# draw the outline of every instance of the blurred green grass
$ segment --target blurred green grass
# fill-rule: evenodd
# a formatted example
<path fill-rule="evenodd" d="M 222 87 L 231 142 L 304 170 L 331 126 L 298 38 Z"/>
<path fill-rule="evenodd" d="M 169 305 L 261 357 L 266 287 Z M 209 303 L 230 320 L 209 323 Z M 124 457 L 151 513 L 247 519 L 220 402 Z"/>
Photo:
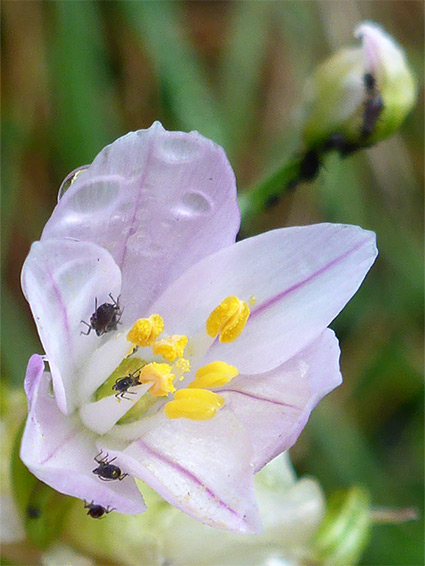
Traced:
<path fill-rule="evenodd" d="M 405 48 L 420 85 L 418 105 L 397 136 L 348 160 L 330 159 L 316 182 L 284 196 L 278 206 L 256 218 L 253 233 L 280 226 L 326 221 L 357 223 L 376 232 L 381 255 L 358 295 L 333 325 L 341 340 L 344 385 L 319 407 L 292 453 L 297 471 L 315 474 L 328 491 L 362 482 L 371 492 L 374 504 L 405 507 L 415 505 L 423 509 L 423 264 L 422 257 L 423 223 L 423 2 L 374 0 L 367 2 L 320 1 L 252 2 L 16 2 L 7 0 L 2 3 L 3 95 L 2 142 L 2 378 L 15 387 L 21 387 L 27 358 L 34 351 L 41 351 L 28 308 L 20 292 L 19 273 L 31 242 L 37 239 L 55 203 L 59 185 L 69 171 L 91 160 L 102 147 L 127 131 L 147 127 L 157 118 L 169 129 L 198 130 L 224 146 L 233 163 L 241 191 L 256 182 L 299 146 L 298 111 L 305 76 L 338 45 L 355 44 L 350 32 L 359 20 L 371 18 L 383 25 Z M 373 565 L 423 565 L 423 521 L 398 526 L 376 527 L 362 563 Z"/>

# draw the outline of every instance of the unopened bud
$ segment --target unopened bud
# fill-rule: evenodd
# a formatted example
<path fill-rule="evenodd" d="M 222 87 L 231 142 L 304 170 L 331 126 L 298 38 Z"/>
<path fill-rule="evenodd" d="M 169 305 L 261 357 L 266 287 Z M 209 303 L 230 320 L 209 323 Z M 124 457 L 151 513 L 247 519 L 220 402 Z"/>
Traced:
<path fill-rule="evenodd" d="M 305 97 L 303 136 L 306 148 L 317 150 L 337 149 L 343 154 L 371 145 L 393 134 L 399 127 L 414 104 L 416 96 L 415 82 L 409 68 L 403 51 L 382 28 L 371 22 L 366 22 L 359 25 L 354 32 L 355 37 L 361 38 L 361 47 L 340 50 L 321 65 L 307 83 Z"/>
<path fill-rule="evenodd" d="M 330 499 L 325 517 L 316 534 L 313 544 L 314 559 L 319 563 L 329 566 L 344 566 L 356 564 L 365 548 L 368 541 L 371 525 L 369 495 L 362 487 L 355 486 L 348 490 L 335 493 Z"/>

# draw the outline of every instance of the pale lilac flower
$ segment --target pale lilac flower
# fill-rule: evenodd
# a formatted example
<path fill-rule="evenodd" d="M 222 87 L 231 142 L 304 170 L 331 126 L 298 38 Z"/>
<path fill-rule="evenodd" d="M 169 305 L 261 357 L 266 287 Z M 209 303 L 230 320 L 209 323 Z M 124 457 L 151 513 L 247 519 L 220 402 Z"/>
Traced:
<path fill-rule="evenodd" d="M 203 524 L 177 509 L 165 503 L 163 499 L 145 485 L 142 490 L 148 506 L 148 512 L 137 515 L 119 515 L 112 512 L 105 521 L 94 521 L 85 515 L 79 502 L 73 505 L 66 521 L 62 539 L 73 548 L 89 556 L 96 556 L 100 562 L 104 559 L 126 566 L 163 566 L 167 564 L 175 566 L 257 566 L 286 565 L 301 566 L 311 562 L 314 537 L 325 515 L 326 504 L 323 492 L 317 481 L 307 477 L 297 479 L 286 452 L 266 465 L 254 478 L 255 492 L 264 529 L 261 534 L 246 535 L 214 529 Z"/>
<path fill-rule="evenodd" d="M 296 440 L 317 402 L 341 382 L 338 341 L 327 327 L 358 288 L 376 256 L 375 235 L 354 226 L 324 224 L 276 230 L 233 244 L 240 224 L 234 175 L 222 149 L 196 133 L 167 132 L 157 122 L 150 129 L 128 134 L 103 150 L 89 167 L 82 170 L 60 200 L 42 234 L 41 241 L 34 243 L 23 269 L 22 286 L 33 313 L 48 362 L 48 371 L 41 356 L 36 354 L 29 360 L 25 384 L 30 409 L 20 455 L 33 474 L 59 491 L 130 515 L 146 510 L 134 478 L 142 479 L 168 501 L 206 524 L 239 532 L 257 532 L 260 524 L 253 488 L 253 475 Z M 82 333 L 94 312 L 95 297 L 98 304 L 111 303 L 110 293 L 123 310 L 118 328 L 100 335 Z M 98 466 L 93 459 L 102 450 L 127 478 L 106 482 L 92 471 Z M 132 372 L 136 380 L 121 399 L 111 385 Z"/>
<path fill-rule="evenodd" d="M 162 528 L 157 534 L 165 559 L 158 560 L 158 564 L 170 563 L 174 566 L 215 566 L 219 565 L 234 566 L 299 566 L 311 563 L 313 537 L 325 515 L 326 505 L 324 494 L 317 481 L 307 477 L 297 479 L 288 458 L 281 455 L 265 466 L 255 477 L 255 490 L 264 531 L 259 535 L 244 535 L 212 529 L 173 509 L 166 521 L 157 521 Z"/>

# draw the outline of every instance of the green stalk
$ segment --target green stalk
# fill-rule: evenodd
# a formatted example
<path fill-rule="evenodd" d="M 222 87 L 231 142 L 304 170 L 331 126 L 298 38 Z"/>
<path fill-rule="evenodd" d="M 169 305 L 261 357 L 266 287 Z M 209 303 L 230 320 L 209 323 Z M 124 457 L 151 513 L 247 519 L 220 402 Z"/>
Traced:
<path fill-rule="evenodd" d="M 300 154 L 290 156 L 288 160 L 279 168 L 266 178 L 250 189 L 244 192 L 239 195 L 239 203 L 241 211 L 241 225 L 244 232 L 249 232 L 250 226 L 255 217 L 261 212 L 275 205 L 282 196 L 289 190 L 294 189 L 300 178 L 300 171 L 304 156 Z"/>

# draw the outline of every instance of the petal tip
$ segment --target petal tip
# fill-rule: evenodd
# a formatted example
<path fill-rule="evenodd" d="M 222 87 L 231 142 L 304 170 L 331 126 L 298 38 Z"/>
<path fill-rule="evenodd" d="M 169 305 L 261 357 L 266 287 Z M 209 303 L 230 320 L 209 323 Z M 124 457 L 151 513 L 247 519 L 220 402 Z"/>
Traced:
<path fill-rule="evenodd" d="M 372 34 L 387 35 L 381 26 L 372 21 L 365 20 L 356 26 L 353 34 L 355 38 L 359 38 L 362 39 L 363 35 Z"/>
<path fill-rule="evenodd" d="M 147 130 L 158 131 L 164 132 L 165 130 L 165 129 L 162 124 L 159 120 L 155 120 L 150 127 L 151 128 L 147 128 Z M 141 131 L 146 131 L 144 130 L 138 130 Z"/>
<path fill-rule="evenodd" d="M 32 398 L 35 390 L 38 385 L 44 370 L 44 362 L 42 357 L 38 354 L 33 354 L 30 358 L 27 365 L 25 378 L 24 383 L 24 387 L 26 395 L 27 395 L 28 407 L 30 409 Z"/>

